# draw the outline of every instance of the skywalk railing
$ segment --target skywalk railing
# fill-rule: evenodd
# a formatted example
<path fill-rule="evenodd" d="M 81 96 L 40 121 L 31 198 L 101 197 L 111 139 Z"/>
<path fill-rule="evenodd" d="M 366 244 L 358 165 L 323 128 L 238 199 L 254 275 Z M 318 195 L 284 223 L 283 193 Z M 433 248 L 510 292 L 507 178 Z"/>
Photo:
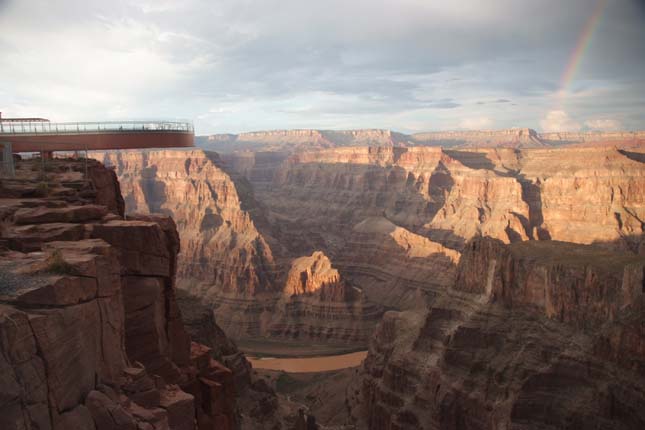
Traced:
<path fill-rule="evenodd" d="M 194 127 L 192 123 L 187 121 L 114 121 L 92 122 L 68 122 L 60 123 L 40 121 L 36 122 L 14 122 L 16 121 L 9 122 L 0 120 L 0 134 L 77 134 L 111 132 L 161 132 L 194 133 Z"/>

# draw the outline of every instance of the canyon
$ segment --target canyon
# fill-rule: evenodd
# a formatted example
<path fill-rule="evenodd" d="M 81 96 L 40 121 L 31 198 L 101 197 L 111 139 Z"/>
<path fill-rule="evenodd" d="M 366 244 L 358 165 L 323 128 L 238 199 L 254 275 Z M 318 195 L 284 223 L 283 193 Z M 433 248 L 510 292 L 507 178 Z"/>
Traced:
<path fill-rule="evenodd" d="M 399 135 L 379 131 L 323 132 L 302 131 L 255 133 L 237 138 L 265 145 L 259 150 L 218 154 L 204 150 L 98 153 L 93 156 L 115 169 L 121 183 L 128 213 L 162 212 L 175 218 L 184 245 L 178 259 L 177 284 L 213 308 L 219 325 L 242 345 L 272 338 L 296 347 L 304 341 L 337 346 L 342 351 L 347 345 L 364 346 L 384 311 L 422 307 L 432 289 L 449 287 L 455 282 L 460 256 L 467 242 L 482 235 L 510 243 L 534 240 L 555 240 L 637 252 L 643 251 L 643 221 L 645 217 L 645 172 L 638 147 L 630 152 L 611 145 L 526 148 L 443 148 L 392 144 Z M 366 142 L 370 145 L 323 147 L 333 144 L 333 136 L 344 143 Z M 531 131 L 521 130 L 500 135 L 539 137 Z M 326 276 L 315 276 L 314 266 L 324 260 Z M 297 145 L 308 141 L 313 149 Z M 307 285 L 296 287 L 303 276 Z M 284 152 L 284 145 L 293 145 L 289 152 Z"/>
<path fill-rule="evenodd" d="M 198 138 L 199 145 L 237 149 L 218 153 L 206 149 L 93 152 L 94 160 L 54 160 L 44 173 L 35 161 L 20 161 L 16 180 L 3 180 L 0 190 L 3 366 L 8 376 L 0 407 L 18 428 L 64 428 L 78 422 L 79 428 L 107 428 L 105 411 L 140 428 L 304 428 L 302 409 L 324 429 L 425 429 L 642 428 L 645 424 L 645 334 L 644 328 L 645 260 L 645 150 L 639 133 L 547 135 L 526 129 L 495 132 L 428 133 L 414 136 L 381 130 L 334 131 L 296 130 Z M 358 368 L 339 370 L 324 355 L 338 355 L 338 359 L 366 357 Z M 326 373 L 285 373 L 279 370 L 294 365 Z M 70 366 L 81 369 L 77 378 L 70 378 Z M 244 353 L 255 356 L 253 370 Z"/>

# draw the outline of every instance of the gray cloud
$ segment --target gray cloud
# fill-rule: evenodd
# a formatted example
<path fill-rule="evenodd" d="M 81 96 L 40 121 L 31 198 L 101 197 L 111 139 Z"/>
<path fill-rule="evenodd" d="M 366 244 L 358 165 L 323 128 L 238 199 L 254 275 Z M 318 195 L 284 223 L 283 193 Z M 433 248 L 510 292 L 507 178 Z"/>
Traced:
<path fill-rule="evenodd" d="M 61 119 L 140 117 L 194 117 L 198 133 L 297 127 L 345 128 L 386 127 L 406 131 L 459 128 L 466 124 L 488 124 L 493 127 L 536 126 L 552 111 L 565 111 L 580 123 L 604 124 L 613 119 L 632 129 L 644 121 L 645 17 L 640 0 L 610 1 L 570 86 L 561 91 L 561 77 L 596 0 L 487 1 L 368 0 L 311 2 L 291 0 L 84 1 L 0 0 L 0 110 L 15 114 L 36 114 Z"/>

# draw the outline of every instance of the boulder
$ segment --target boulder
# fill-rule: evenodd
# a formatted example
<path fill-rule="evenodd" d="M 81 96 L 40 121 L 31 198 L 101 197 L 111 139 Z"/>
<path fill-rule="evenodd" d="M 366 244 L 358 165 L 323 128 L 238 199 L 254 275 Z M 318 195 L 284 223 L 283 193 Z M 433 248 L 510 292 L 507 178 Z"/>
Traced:
<path fill-rule="evenodd" d="M 137 275 L 170 277 L 172 265 L 165 234 L 158 224 L 152 222 L 136 221 L 124 221 L 116 220 L 101 224 L 95 224 L 90 227 L 90 237 L 102 239 L 117 249 L 122 272 L 123 275 Z"/>
<path fill-rule="evenodd" d="M 175 386 L 170 386 L 161 391 L 161 397 L 160 406 L 166 410 L 168 415 L 168 422 L 171 430 L 193 430 L 195 426 L 194 397 Z"/>

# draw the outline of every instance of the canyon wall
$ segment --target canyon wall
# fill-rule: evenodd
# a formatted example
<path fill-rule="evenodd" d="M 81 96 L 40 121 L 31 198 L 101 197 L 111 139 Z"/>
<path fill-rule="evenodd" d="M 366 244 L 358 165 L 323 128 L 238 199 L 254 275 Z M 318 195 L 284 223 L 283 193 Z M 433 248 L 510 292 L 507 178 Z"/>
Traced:
<path fill-rule="evenodd" d="M 193 279 L 192 288 L 203 297 L 214 291 L 233 294 L 237 296 L 250 296 L 270 292 L 274 289 L 274 260 L 269 247 L 257 229 L 248 212 L 244 210 L 235 185 L 227 174 L 217 167 L 218 157 L 213 153 L 210 158 L 202 151 L 124 151 L 95 154 L 95 158 L 114 168 L 119 178 L 128 213 L 162 213 L 171 215 L 177 224 L 183 246 L 178 261 L 178 277 L 181 285 Z"/>
<path fill-rule="evenodd" d="M 478 236 L 492 237 L 507 243 L 530 240 L 557 240 L 588 244 L 597 243 L 610 248 L 642 250 L 645 213 L 645 169 L 642 161 L 614 148 L 504 149 L 451 150 L 439 148 L 388 148 L 348 147 L 301 152 L 291 156 L 275 169 L 270 186 L 263 177 L 254 198 L 267 208 L 274 236 L 292 256 L 323 250 L 345 277 L 363 290 L 371 300 L 401 308 L 417 302 L 417 294 L 438 285 L 449 286 L 454 280 L 459 254 L 468 240 Z M 234 169 L 236 164 L 228 164 L 225 168 Z"/>
<path fill-rule="evenodd" d="M 357 342 L 365 345 L 370 332 L 380 317 L 380 310 L 368 302 L 348 284 L 328 285 L 321 289 L 327 293 L 284 294 L 292 262 L 317 250 L 295 254 L 285 253 L 283 244 L 274 237 L 274 224 L 268 220 L 264 207 L 255 200 L 253 186 L 240 175 L 229 175 L 221 169 L 222 162 L 216 154 L 195 151 L 126 151 L 93 154 L 106 164 L 114 167 L 121 183 L 128 213 L 162 212 L 175 218 L 182 241 L 182 250 L 179 255 L 177 277 L 178 286 L 212 307 L 218 323 L 228 335 L 240 339 L 268 336 L 296 341 L 313 339 L 325 342 L 347 344 Z"/>
<path fill-rule="evenodd" d="M 179 240 L 173 220 L 162 215 L 123 219 L 123 204 L 115 174 L 95 161 L 69 160 L 50 160 L 43 171 L 39 160 L 18 162 L 15 179 L 2 179 L 0 254 L 0 361 L 2 380 L 0 384 L 0 427 L 7 429 L 231 429 L 240 427 L 233 372 L 213 358 L 210 347 L 193 342 L 185 329 L 175 297 L 174 281 Z"/>
<path fill-rule="evenodd" d="M 454 287 L 436 292 L 426 311 L 387 312 L 374 336 L 357 385 L 349 389 L 348 404 L 359 428 L 382 429 L 484 429 L 585 428 L 635 429 L 645 427 L 645 348 L 644 316 L 645 264 L 643 257 L 634 254 L 554 241 L 528 241 L 506 245 L 496 239 L 478 238 L 468 243 L 461 258 Z"/>
<path fill-rule="evenodd" d="M 493 237 L 507 243 L 531 240 L 558 240 L 640 252 L 643 248 L 645 173 L 642 160 L 627 151 L 606 147 L 543 149 L 446 149 L 435 147 L 360 146 L 310 150 L 294 153 L 246 152 L 219 157 L 199 150 L 100 153 L 96 156 L 115 168 L 121 180 L 128 212 L 162 212 L 174 216 L 184 245 L 178 261 L 178 284 L 216 309 L 218 321 L 227 334 L 239 339 L 267 336 L 288 340 L 316 339 L 324 342 L 365 343 L 383 308 L 405 309 L 421 305 L 436 287 L 448 287 L 456 280 L 459 258 L 466 242 L 477 236 Z M 284 295 L 293 262 L 318 252 L 325 254 L 351 293 L 334 302 L 323 300 L 319 294 Z"/>
<path fill-rule="evenodd" d="M 105 153 L 96 156 L 115 168 L 121 180 L 128 212 L 162 212 L 174 216 L 184 245 L 178 261 L 178 284 L 214 307 L 218 321 L 227 334 L 241 339 L 267 336 L 296 341 L 312 338 L 327 342 L 365 342 L 383 308 L 404 309 L 421 305 L 436 287 L 448 287 L 456 280 L 459 258 L 466 242 L 477 236 L 493 237 L 507 243 L 531 240 L 558 240 L 584 244 L 595 243 L 610 248 L 643 252 L 643 221 L 645 217 L 645 171 L 642 160 L 623 150 L 606 147 L 543 149 L 451 149 L 420 147 L 375 147 L 359 146 L 302 151 L 288 156 L 269 152 L 229 154 L 224 158 L 197 150 Z M 283 295 L 293 262 L 318 252 L 323 253 L 353 293 L 333 303 L 317 295 Z"/>

